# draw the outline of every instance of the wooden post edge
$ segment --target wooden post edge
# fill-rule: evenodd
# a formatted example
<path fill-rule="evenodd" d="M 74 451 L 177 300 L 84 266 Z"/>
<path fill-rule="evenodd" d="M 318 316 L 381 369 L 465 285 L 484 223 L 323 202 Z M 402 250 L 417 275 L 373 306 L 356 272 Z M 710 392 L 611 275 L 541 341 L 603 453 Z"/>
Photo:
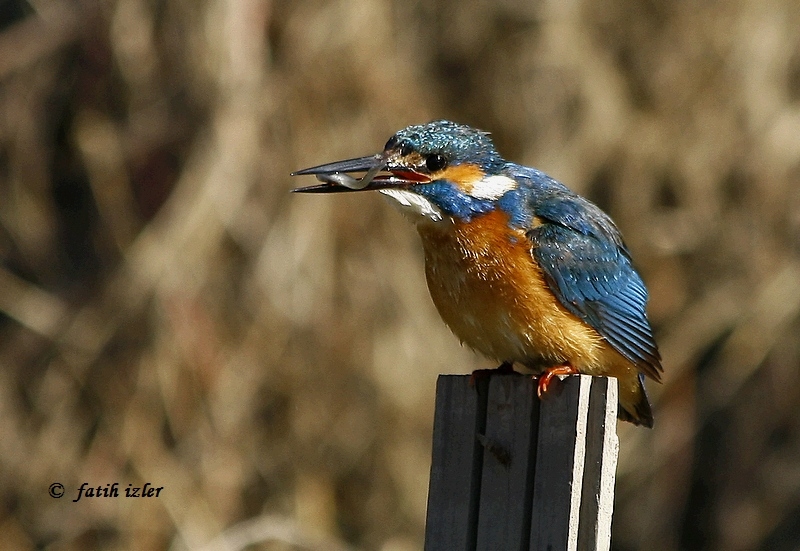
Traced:
<path fill-rule="evenodd" d="M 431 472 L 424 548 L 428 551 L 510 549 L 531 550 L 564 549 L 571 551 L 595 550 L 606 551 L 610 548 L 615 476 L 619 446 L 616 431 L 618 396 L 616 379 L 583 375 L 570 376 L 553 385 L 540 402 L 536 395 L 536 382 L 529 375 L 493 373 L 476 379 L 474 387 L 468 375 L 440 375 L 437 385 Z"/>

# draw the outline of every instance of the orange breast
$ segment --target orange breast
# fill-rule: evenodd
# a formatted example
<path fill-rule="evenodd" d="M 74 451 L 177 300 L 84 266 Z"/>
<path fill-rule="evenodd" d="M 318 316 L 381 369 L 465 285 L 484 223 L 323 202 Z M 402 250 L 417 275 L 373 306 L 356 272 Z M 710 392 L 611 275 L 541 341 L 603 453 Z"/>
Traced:
<path fill-rule="evenodd" d="M 508 227 L 508 215 L 501 211 L 494 211 L 465 223 L 457 221 L 451 224 L 418 224 L 425 252 L 427 282 L 434 302 L 443 319 L 463 343 L 497 361 L 515 361 L 536 369 L 568 362 L 582 372 L 599 374 L 603 371 L 604 357 L 608 355 L 607 346 L 598 333 L 564 308 L 549 289 L 531 254 L 531 244 L 522 231 Z"/>

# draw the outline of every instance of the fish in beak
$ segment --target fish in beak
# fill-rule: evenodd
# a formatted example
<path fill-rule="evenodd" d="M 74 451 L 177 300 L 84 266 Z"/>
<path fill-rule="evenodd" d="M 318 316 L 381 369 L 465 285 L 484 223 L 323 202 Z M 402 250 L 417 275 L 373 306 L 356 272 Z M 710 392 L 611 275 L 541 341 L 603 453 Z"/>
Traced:
<path fill-rule="evenodd" d="M 302 193 L 328 193 L 376 190 L 408 186 L 431 181 L 428 176 L 397 164 L 392 157 L 385 153 L 339 161 L 308 168 L 291 173 L 292 176 L 313 175 L 322 183 L 315 185 L 298 188 L 291 191 Z M 366 173 L 360 178 L 355 178 L 348 173 Z"/>

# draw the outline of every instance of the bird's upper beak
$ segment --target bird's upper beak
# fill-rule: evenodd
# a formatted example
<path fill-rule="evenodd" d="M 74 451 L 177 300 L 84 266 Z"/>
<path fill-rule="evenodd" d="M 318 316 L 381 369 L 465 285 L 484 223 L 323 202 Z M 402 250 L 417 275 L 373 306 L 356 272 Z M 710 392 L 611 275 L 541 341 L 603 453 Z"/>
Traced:
<path fill-rule="evenodd" d="M 387 153 L 339 161 L 299 170 L 291 174 L 292 176 L 315 175 L 322 183 L 315 185 L 294 189 L 293 192 L 310 193 L 325 193 L 373 190 L 407 186 L 430 181 L 428 176 L 398 163 Z M 354 178 L 347 173 L 366 172 L 362 178 Z"/>

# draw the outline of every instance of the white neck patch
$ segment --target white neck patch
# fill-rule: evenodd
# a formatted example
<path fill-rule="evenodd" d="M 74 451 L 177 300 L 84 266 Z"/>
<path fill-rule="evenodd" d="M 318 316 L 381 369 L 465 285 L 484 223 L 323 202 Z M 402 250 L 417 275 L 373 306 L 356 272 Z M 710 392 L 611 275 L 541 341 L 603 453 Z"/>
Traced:
<path fill-rule="evenodd" d="M 510 177 L 502 175 L 491 175 L 474 182 L 473 186 L 469 193 L 472 197 L 487 200 L 497 200 L 506 192 L 517 188 L 517 183 Z"/>
<path fill-rule="evenodd" d="M 434 222 L 439 222 L 443 220 L 443 215 L 441 210 L 426 198 L 413 192 L 397 188 L 380 189 L 379 192 L 395 200 L 397 205 L 401 211 L 414 217 L 422 217 L 430 220 Z"/>

